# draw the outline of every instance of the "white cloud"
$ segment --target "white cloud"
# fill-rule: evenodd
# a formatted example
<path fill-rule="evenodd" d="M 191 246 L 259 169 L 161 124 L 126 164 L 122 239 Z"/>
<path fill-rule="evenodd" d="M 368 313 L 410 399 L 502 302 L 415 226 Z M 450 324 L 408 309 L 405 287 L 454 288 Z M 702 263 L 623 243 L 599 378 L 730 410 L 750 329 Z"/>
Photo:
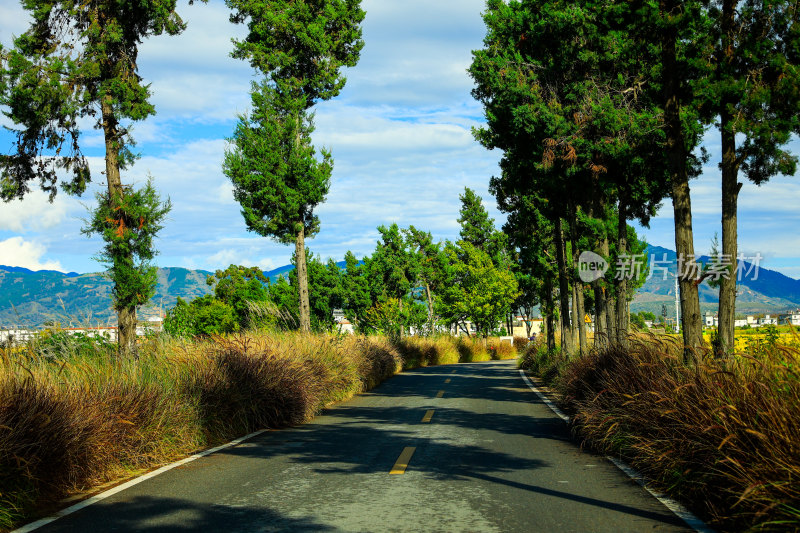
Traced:
<path fill-rule="evenodd" d="M 0 231 L 11 231 L 19 233 L 46 230 L 56 227 L 62 223 L 70 211 L 75 209 L 77 202 L 63 194 L 58 194 L 52 204 L 48 200 L 48 195 L 39 190 L 34 190 L 22 200 L 16 200 L 6 203 L 0 203 Z"/>
<path fill-rule="evenodd" d="M 13 266 L 26 268 L 32 270 L 52 270 L 65 271 L 59 261 L 47 260 L 41 258 L 46 254 L 47 250 L 45 246 L 37 242 L 31 241 L 26 241 L 21 237 L 13 237 L 0 242 L 0 264 L 7 266 Z"/>
<path fill-rule="evenodd" d="M 232 264 L 248 266 L 256 266 L 265 271 L 271 270 L 276 268 L 275 262 L 270 258 L 252 259 L 242 253 L 242 250 L 238 249 L 228 248 L 220 251 L 206 258 L 205 263 L 210 270 L 223 269 Z M 252 249 L 247 252 L 254 252 Z"/>

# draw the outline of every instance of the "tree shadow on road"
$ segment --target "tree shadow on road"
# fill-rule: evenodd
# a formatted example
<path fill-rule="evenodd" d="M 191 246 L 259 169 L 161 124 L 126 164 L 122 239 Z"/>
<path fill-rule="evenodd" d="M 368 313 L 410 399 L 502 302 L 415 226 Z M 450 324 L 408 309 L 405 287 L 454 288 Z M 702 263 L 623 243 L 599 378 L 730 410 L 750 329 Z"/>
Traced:
<path fill-rule="evenodd" d="M 317 522 L 312 517 L 290 518 L 268 508 L 259 508 L 194 502 L 182 499 L 138 496 L 121 502 L 106 500 L 87 509 L 61 519 L 39 530 L 43 533 L 105 531 L 179 533 L 191 531 L 257 532 L 284 531 L 332 531 L 336 529 Z"/>

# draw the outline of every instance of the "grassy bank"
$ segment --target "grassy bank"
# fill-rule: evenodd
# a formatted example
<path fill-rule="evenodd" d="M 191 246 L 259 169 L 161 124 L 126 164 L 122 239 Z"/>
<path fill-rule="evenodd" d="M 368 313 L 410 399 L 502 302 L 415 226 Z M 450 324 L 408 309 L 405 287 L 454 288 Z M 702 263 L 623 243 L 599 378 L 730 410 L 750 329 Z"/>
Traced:
<path fill-rule="evenodd" d="M 113 356 L 113 345 L 54 333 L 22 348 L 0 350 L 0 529 L 8 528 L 45 504 L 103 483 L 125 477 L 262 428 L 281 428 L 306 422 L 328 404 L 346 399 L 369 389 L 402 370 L 423 366 L 516 357 L 517 352 L 509 343 L 445 337 L 429 338 L 405 338 L 395 342 L 383 337 L 364 337 L 262 333 L 200 341 L 181 341 L 164 337 L 151 339 L 142 345 L 139 361 L 119 360 Z"/>
<path fill-rule="evenodd" d="M 585 443 L 604 453 L 621 457 L 722 531 L 763 530 L 800 531 L 800 354 L 793 348 L 778 346 L 768 352 L 760 351 L 757 356 L 741 355 L 729 361 L 708 360 L 692 368 L 683 365 L 677 344 L 640 337 L 628 349 L 612 348 L 568 361 L 561 354 L 550 354 L 540 347 L 531 347 L 521 359 L 521 364 L 545 379 L 559 394 L 561 406 L 571 415 L 574 431 Z"/>

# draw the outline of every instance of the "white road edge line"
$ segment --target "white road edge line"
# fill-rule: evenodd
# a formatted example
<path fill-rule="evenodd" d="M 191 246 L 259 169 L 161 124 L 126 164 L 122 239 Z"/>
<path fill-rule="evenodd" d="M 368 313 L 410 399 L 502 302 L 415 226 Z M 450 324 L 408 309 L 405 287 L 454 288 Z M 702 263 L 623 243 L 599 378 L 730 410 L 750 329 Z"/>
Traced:
<path fill-rule="evenodd" d="M 605 457 L 634 481 L 635 481 L 663 505 L 681 519 L 696 532 L 701 533 L 714 533 L 714 530 L 708 526 L 700 519 L 678 502 L 670 498 L 662 493 L 652 489 L 646 478 L 634 469 L 622 461 L 613 457 L 607 456 Z M 524 370 L 519 369 L 520 374 L 527 385 L 554 413 L 568 424 L 571 419 L 564 413 L 540 391 L 537 388 L 529 379 Z"/>
<path fill-rule="evenodd" d="M 28 524 L 12 531 L 9 533 L 28 533 L 91 505 L 99 502 L 124 490 L 179 466 L 181 466 L 197 459 L 237 445 L 268 430 L 259 430 L 219 446 L 195 454 L 147 473 L 99 494 L 89 498 L 47 517 Z"/>

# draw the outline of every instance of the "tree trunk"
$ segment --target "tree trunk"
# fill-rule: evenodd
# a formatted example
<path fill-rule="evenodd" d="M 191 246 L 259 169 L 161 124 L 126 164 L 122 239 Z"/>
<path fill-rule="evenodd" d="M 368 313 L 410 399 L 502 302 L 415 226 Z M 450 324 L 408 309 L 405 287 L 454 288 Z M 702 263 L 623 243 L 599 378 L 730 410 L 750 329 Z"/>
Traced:
<path fill-rule="evenodd" d="M 616 342 L 617 334 L 616 307 L 616 296 L 609 297 L 607 296 L 605 300 L 606 316 L 606 326 L 608 343 L 611 344 Z"/>
<path fill-rule="evenodd" d="M 727 106 L 730 102 L 723 100 L 723 107 L 720 117 L 720 122 L 722 157 L 721 173 L 722 179 L 722 256 L 724 263 L 730 262 L 732 267 L 728 274 L 722 277 L 719 290 L 718 327 L 721 354 L 729 354 L 735 348 L 735 306 L 737 279 L 737 257 L 738 253 L 737 232 L 737 213 L 738 195 L 742 185 L 738 180 L 738 165 L 736 155 L 736 142 L 732 124 L 733 118 Z M 732 64 L 734 52 L 733 45 L 734 21 L 736 0 L 724 0 L 723 5 L 723 34 L 724 66 Z"/>
<path fill-rule="evenodd" d="M 561 218 L 557 217 L 555 222 L 554 239 L 558 268 L 560 310 L 561 330 L 561 348 L 568 357 L 574 351 L 574 347 L 572 333 L 572 326 L 570 320 L 570 310 L 568 276 L 565 255 L 564 238 Z"/>
<path fill-rule="evenodd" d="M 626 348 L 628 344 L 628 331 L 629 327 L 627 309 L 627 272 L 623 272 L 621 276 L 617 275 L 616 322 L 616 343 Z M 627 212 L 624 200 L 620 200 L 618 221 L 617 248 L 618 257 L 624 261 L 625 257 L 628 253 L 627 230 Z"/>
<path fill-rule="evenodd" d="M 434 317 L 432 297 L 429 284 L 427 282 L 425 285 L 427 303 L 428 307 L 428 332 L 431 336 L 434 332 Z"/>
<path fill-rule="evenodd" d="M 399 314 L 400 324 L 399 335 L 402 340 L 403 337 L 405 332 L 404 331 L 404 326 L 402 312 L 403 314 L 403 300 L 401 296 L 398 300 L 398 304 Z"/>
<path fill-rule="evenodd" d="M 526 307 L 524 310 L 524 323 L 526 334 L 526 338 L 530 338 L 532 330 L 532 322 L 531 318 L 532 312 L 532 308 Z"/>
<path fill-rule="evenodd" d="M 102 99 L 101 106 L 106 152 L 105 161 L 107 185 L 110 205 L 112 209 L 118 207 L 117 203 L 124 193 L 121 181 L 119 159 L 120 144 L 118 126 L 118 122 L 114 114 L 111 97 L 107 95 Z M 122 301 L 115 301 L 114 306 L 117 313 L 118 321 L 117 339 L 119 355 L 123 357 L 136 357 L 136 331 L 137 321 L 135 304 Z M 115 283 L 119 283 L 119 277 L 116 271 L 118 264 L 133 266 L 133 255 L 129 248 L 122 249 L 115 247 L 113 256 L 112 277 Z"/>
<path fill-rule="evenodd" d="M 573 279 L 573 307 L 574 311 L 573 320 L 573 328 L 577 330 L 579 351 L 581 356 L 585 356 L 588 351 L 588 345 L 586 332 L 585 313 L 585 308 L 582 281 L 578 278 Z M 577 247 L 578 236 L 577 221 L 577 208 L 573 205 L 571 209 L 570 223 L 572 263 L 573 272 L 578 272 L 579 263 L 579 253 Z"/>
<path fill-rule="evenodd" d="M 576 280 L 575 285 L 578 289 L 577 293 L 578 299 L 578 315 L 579 319 L 578 324 L 578 332 L 581 343 L 581 355 L 586 355 L 589 351 L 589 338 L 586 332 L 586 304 L 585 297 L 583 293 L 583 284 L 580 280 Z"/>
<path fill-rule="evenodd" d="M 307 333 L 311 331 L 310 318 L 310 312 L 308 282 L 308 278 L 305 249 L 304 240 L 305 234 L 304 229 L 301 224 L 301 230 L 298 232 L 295 245 L 296 265 L 298 277 L 298 285 L 299 307 L 300 330 Z"/>
<path fill-rule="evenodd" d="M 547 349 L 551 351 L 555 349 L 555 326 L 553 314 L 555 307 L 553 294 L 554 290 L 552 282 L 552 278 L 548 276 L 545 280 L 546 324 L 546 335 Z"/>
<path fill-rule="evenodd" d="M 606 315 L 606 306 L 604 290 L 602 286 L 597 282 L 595 282 L 594 287 L 595 306 L 594 333 L 594 346 L 597 348 L 605 348 L 607 344 Z"/>
<path fill-rule="evenodd" d="M 678 32 L 673 22 L 661 30 L 661 45 L 664 98 L 664 116 L 667 139 L 666 148 L 672 185 L 676 249 L 679 260 L 683 259 L 683 272 L 679 280 L 680 290 L 684 352 L 684 359 L 686 363 L 694 358 L 695 351 L 701 348 L 703 343 L 698 289 L 693 278 L 697 273 L 692 272 L 696 267 L 694 252 L 690 191 L 687 165 L 688 155 L 686 148 L 679 103 L 680 73 L 677 63 L 677 50 Z M 660 0 L 660 13 L 662 18 L 667 19 L 673 17 L 673 11 L 679 9 L 674 0 Z"/>

